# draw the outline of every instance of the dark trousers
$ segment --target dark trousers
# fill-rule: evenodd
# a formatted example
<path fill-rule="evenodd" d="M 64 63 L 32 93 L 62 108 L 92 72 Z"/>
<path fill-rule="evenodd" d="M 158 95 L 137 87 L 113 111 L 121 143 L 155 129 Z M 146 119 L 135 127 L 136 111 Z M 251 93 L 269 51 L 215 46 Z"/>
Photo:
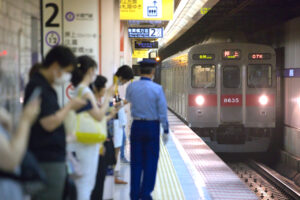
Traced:
<path fill-rule="evenodd" d="M 131 144 L 130 148 L 131 158 L 131 181 L 130 196 L 132 200 L 136 200 L 140 199 L 145 200 L 152 200 L 151 193 L 154 188 L 156 176 L 158 160 L 159 156 L 159 121 L 144 121 L 136 120 L 132 123 L 130 140 Z"/>
<path fill-rule="evenodd" d="M 116 163 L 113 141 L 110 138 L 108 142 L 107 140 L 104 144 L 105 150 L 105 155 L 101 155 L 99 159 L 97 175 L 95 185 L 93 191 L 92 190 L 91 200 L 102 200 L 103 196 L 104 183 L 107 171 L 109 165 L 115 165 Z"/>

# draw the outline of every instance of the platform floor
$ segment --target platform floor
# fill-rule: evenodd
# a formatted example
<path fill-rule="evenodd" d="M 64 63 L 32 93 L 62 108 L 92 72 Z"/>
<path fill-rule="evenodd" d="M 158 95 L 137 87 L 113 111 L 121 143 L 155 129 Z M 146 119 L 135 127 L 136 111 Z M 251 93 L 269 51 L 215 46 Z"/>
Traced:
<path fill-rule="evenodd" d="M 161 143 L 160 155 L 158 171 L 154 193 L 152 193 L 153 199 L 158 200 L 182 200 L 215 199 L 224 200 L 228 199 L 233 200 L 255 200 L 259 198 L 251 191 L 247 187 L 227 165 L 200 139 L 192 130 L 179 120 L 176 116 L 169 112 L 168 115 L 171 133 L 169 143 L 165 146 Z M 114 194 L 114 200 L 124 200 L 129 199 L 129 184 L 127 185 L 115 185 Z M 120 173 L 124 180 L 130 181 L 130 164 L 121 164 Z"/>

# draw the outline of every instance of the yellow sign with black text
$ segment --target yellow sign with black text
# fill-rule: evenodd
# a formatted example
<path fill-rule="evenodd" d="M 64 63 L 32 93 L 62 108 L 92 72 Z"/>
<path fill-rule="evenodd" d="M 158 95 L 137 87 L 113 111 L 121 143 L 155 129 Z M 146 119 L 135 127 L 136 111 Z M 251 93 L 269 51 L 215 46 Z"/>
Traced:
<path fill-rule="evenodd" d="M 135 50 L 133 54 L 132 53 L 132 58 L 148 58 L 148 50 Z"/>
<path fill-rule="evenodd" d="M 174 6 L 174 0 L 120 0 L 120 20 L 172 20 L 173 16 Z"/>

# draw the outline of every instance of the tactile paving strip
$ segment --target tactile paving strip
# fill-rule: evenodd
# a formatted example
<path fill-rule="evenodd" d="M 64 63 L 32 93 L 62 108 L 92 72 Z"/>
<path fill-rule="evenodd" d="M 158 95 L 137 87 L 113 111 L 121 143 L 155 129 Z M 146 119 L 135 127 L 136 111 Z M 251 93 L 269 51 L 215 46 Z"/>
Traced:
<path fill-rule="evenodd" d="M 205 185 L 207 191 L 212 199 L 227 200 L 256 200 L 257 196 L 250 190 L 248 188 L 226 164 L 208 147 L 203 140 L 196 135 L 193 131 L 182 122 L 173 114 L 170 111 L 168 114 L 170 129 L 172 130 L 173 138 L 178 141 L 176 143 L 181 146 L 180 148 L 188 158 L 194 166 L 199 175 L 200 176 L 196 176 L 201 179 L 200 182 Z"/>

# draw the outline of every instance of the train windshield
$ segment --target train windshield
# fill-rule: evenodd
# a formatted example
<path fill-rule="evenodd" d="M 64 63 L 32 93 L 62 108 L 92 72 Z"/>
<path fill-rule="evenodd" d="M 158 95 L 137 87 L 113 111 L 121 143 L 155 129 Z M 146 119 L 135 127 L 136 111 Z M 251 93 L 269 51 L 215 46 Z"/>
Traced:
<path fill-rule="evenodd" d="M 240 68 L 237 66 L 224 66 L 223 71 L 223 84 L 225 88 L 239 88 L 240 86 Z"/>
<path fill-rule="evenodd" d="M 251 88 L 267 88 L 272 86 L 272 70 L 271 65 L 261 64 L 250 64 L 248 67 L 248 86 Z"/>
<path fill-rule="evenodd" d="M 192 87 L 195 88 L 214 88 L 215 86 L 215 65 L 194 65 L 192 69 Z"/>

